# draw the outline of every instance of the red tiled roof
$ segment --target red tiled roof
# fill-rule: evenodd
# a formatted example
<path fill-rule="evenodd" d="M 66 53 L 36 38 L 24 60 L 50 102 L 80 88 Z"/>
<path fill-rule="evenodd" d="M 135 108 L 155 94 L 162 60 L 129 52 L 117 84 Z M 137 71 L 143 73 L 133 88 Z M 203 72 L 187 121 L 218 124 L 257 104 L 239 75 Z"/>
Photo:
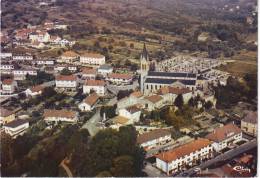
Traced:
<path fill-rule="evenodd" d="M 172 161 L 185 156 L 185 155 L 189 155 L 191 153 L 201 149 L 202 148 L 206 147 L 212 144 L 212 142 L 207 139 L 202 138 L 198 138 L 198 139 L 186 144 L 168 151 L 160 153 L 161 154 L 156 155 L 157 159 L 158 157 L 159 159 L 169 163 L 169 162 L 173 162 Z"/>
<path fill-rule="evenodd" d="M 162 88 L 158 90 L 158 94 L 162 95 L 170 93 L 178 95 L 181 94 L 189 93 L 192 91 L 187 88 L 179 88 L 173 87 L 167 86 L 169 87 L 162 87 Z"/>
<path fill-rule="evenodd" d="M 133 92 L 129 95 L 132 96 L 133 96 L 137 98 L 144 96 L 143 95 L 140 91 L 136 91 L 134 92 Z"/>
<path fill-rule="evenodd" d="M 55 110 L 45 109 L 44 111 L 44 115 L 45 119 L 49 117 L 57 117 L 70 118 L 72 119 L 76 117 L 76 112 L 74 111 L 70 111 L 62 109 L 64 110 Z"/>
<path fill-rule="evenodd" d="M 2 81 L 2 84 L 7 85 L 11 85 L 12 84 L 14 80 L 10 79 L 6 79 Z"/>
<path fill-rule="evenodd" d="M 29 89 L 33 92 L 37 92 L 42 91 L 45 87 L 41 85 L 37 85 L 32 87 Z"/>
<path fill-rule="evenodd" d="M 62 56 L 67 57 L 78 57 L 79 55 L 73 51 L 67 51 L 63 53 Z"/>
<path fill-rule="evenodd" d="M 82 71 L 82 74 L 96 74 L 96 69 L 88 69 L 84 68 Z"/>
<path fill-rule="evenodd" d="M 216 129 L 211 133 L 206 136 L 207 139 L 217 142 L 220 142 L 228 138 L 237 134 L 241 133 L 241 129 L 237 127 L 237 126 L 232 123 L 230 123 L 222 127 Z"/>
<path fill-rule="evenodd" d="M 6 117 L 11 115 L 15 113 L 14 112 L 7 109 L 1 107 L 0 110 L 0 117 Z"/>
<path fill-rule="evenodd" d="M 85 85 L 90 86 L 105 86 L 105 82 L 102 80 L 87 80 L 85 83 Z"/>
<path fill-rule="evenodd" d="M 99 97 L 96 93 L 93 93 L 91 94 L 87 97 L 86 98 L 84 101 L 86 103 L 90 105 L 91 106 L 92 106 L 98 101 Z"/>
<path fill-rule="evenodd" d="M 156 139 L 161 138 L 159 137 L 163 137 L 167 135 L 171 135 L 171 132 L 169 130 L 165 129 L 157 129 L 152 131 L 139 135 L 137 138 L 137 143 L 140 144 Z"/>
<path fill-rule="evenodd" d="M 78 78 L 74 75 L 60 75 L 56 77 L 56 80 L 63 81 L 76 81 L 77 79 Z"/>
<path fill-rule="evenodd" d="M 149 96 L 145 97 L 145 99 L 153 103 L 156 103 L 163 99 L 161 96 L 157 95 L 151 95 L 153 96 Z"/>

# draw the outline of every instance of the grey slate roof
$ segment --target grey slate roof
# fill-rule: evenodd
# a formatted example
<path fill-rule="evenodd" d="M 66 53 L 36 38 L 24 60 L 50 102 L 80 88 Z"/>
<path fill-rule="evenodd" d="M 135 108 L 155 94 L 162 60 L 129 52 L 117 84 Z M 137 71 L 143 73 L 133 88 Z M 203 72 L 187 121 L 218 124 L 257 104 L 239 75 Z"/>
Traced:
<path fill-rule="evenodd" d="M 8 127 L 15 128 L 26 123 L 28 123 L 28 121 L 26 120 L 21 119 L 17 119 L 15 120 L 10 122 L 4 125 L 4 126 Z"/>
<path fill-rule="evenodd" d="M 163 72 L 149 71 L 148 74 L 148 76 L 154 76 L 169 77 L 183 77 L 192 78 L 196 78 L 196 74 L 192 73 L 185 73 L 169 72 Z"/>
<path fill-rule="evenodd" d="M 160 84 L 171 84 L 177 81 L 178 81 L 184 84 L 185 85 L 194 85 L 196 84 L 196 80 L 182 80 L 172 79 L 156 78 L 147 78 L 145 81 L 145 83 L 152 83 L 157 84 L 155 83 Z"/>

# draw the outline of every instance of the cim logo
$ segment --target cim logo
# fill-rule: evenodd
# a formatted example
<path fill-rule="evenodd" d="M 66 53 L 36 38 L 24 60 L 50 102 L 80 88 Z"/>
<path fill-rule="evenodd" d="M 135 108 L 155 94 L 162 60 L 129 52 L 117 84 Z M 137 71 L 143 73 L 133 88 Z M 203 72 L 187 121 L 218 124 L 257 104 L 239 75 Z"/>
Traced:
<path fill-rule="evenodd" d="M 249 172 L 250 174 L 251 170 L 248 168 L 246 168 L 242 166 L 236 166 L 232 169 L 239 172 Z"/>

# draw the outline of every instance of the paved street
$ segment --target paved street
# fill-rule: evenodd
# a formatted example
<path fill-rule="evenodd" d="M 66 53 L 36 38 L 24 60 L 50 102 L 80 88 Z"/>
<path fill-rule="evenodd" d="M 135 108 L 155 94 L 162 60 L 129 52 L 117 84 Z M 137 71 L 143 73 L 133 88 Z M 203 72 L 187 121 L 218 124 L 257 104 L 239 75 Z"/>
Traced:
<path fill-rule="evenodd" d="M 225 153 L 218 156 L 201 164 L 198 166 L 192 168 L 178 175 L 179 176 L 189 176 L 194 174 L 195 172 L 194 170 L 197 168 L 201 168 L 202 170 L 212 165 L 221 161 L 226 161 L 233 158 L 234 157 L 242 153 L 252 149 L 256 147 L 257 147 L 257 140 L 255 139 L 242 145 L 229 151 L 225 152 Z"/>
<path fill-rule="evenodd" d="M 89 132 L 91 136 L 94 136 L 99 130 L 99 128 L 95 125 L 101 120 L 100 113 L 100 108 L 97 108 L 97 110 L 95 114 L 81 127 L 87 129 L 88 129 Z"/>

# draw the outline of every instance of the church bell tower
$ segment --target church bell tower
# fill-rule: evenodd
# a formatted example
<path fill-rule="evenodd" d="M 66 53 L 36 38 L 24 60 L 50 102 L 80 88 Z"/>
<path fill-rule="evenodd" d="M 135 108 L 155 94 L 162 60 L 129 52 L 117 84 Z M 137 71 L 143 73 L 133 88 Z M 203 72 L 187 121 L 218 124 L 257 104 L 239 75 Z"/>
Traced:
<path fill-rule="evenodd" d="M 140 88 L 142 93 L 144 93 L 144 85 L 145 77 L 147 76 L 148 72 L 150 69 L 150 65 L 149 58 L 145 43 L 144 42 L 143 50 L 140 56 L 140 65 L 141 63 L 140 70 Z"/>

